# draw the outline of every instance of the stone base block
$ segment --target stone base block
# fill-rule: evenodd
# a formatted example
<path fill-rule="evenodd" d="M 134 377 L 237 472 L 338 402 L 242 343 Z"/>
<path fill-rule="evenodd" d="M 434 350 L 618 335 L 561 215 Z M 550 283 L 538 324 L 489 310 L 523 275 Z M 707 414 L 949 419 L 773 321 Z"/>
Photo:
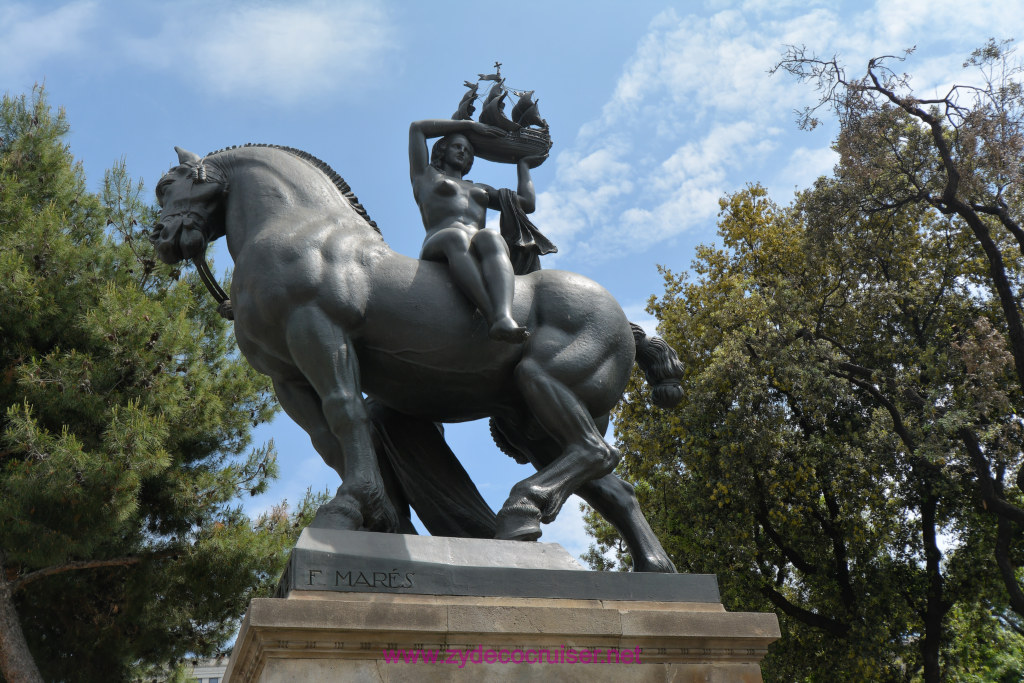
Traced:
<path fill-rule="evenodd" d="M 517 681 L 550 680 L 596 683 L 604 681 L 761 682 L 760 664 L 769 644 L 781 636 L 775 614 L 727 613 L 719 602 L 671 602 L 304 591 L 294 591 L 289 598 L 254 599 L 243 622 L 225 678 L 232 683 L 297 683 L 309 681 Z"/>

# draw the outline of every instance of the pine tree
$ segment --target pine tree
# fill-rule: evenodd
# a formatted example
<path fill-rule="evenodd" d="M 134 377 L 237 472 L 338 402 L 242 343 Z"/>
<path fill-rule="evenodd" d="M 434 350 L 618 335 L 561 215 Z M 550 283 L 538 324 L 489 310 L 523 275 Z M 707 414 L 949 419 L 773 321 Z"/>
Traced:
<path fill-rule="evenodd" d="M 154 213 L 140 198 L 142 185 L 129 179 L 123 161 L 106 174 L 101 194 L 88 193 L 81 165 L 76 165 L 64 140 L 69 128 L 63 112 L 53 113 L 39 87 L 28 97 L 4 97 L 0 109 L 0 672 L 9 682 L 38 680 L 31 658 L 49 680 L 119 680 L 141 664 L 169 662 L 188 653 L 207 656 L 224 647 L 251 597 L 275 581 L 297 526 L 281 508 L 253 523 L 242 513 L 236 496 L 262 492 L 276 472 L 273 444 L 250 448 L 250 430 L 276 411 L 267 382 L 238 357 L 228 328 L 208 302 L 196 280 L 156 261 L 145 236 Z"/>

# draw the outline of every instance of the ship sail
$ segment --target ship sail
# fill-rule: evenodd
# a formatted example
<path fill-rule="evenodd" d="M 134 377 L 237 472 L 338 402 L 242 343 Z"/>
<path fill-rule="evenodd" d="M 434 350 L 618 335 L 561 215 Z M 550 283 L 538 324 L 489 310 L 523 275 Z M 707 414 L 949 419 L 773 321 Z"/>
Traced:
<path fill-rule="evenodd" d="M 520 159 L 527 158 L 532 168 L 546 160 L 552 145 L 547 122 L 539 115 L 538 101 L 533 98 L 534 90 L 520 91 L 506 87 L 504 78 L 501 74 L 500 63 L 495 63 L 495 73 L 478 74 L 478 83 L 464 82 L 469 91 L 464 93 L 456 111 L 451 118 L 458 120 L 472 120 L 480 82 L 488 82 L 492 84 L 483 100 L 479 117 L 480 123 L 499 128 L 506 133 L 502 136 L 489 136 L 479 135 L 471 132 L 467 134 L 477 156 L 490 161 L 505 163 L 515 163 Z M 510 118 L 504 113 L 505 98 L 515 99 Z"/>
<path fill-rule="evenodd" d="M 518 130 L 521 126 L 508 119 L 504 113 L 504 101 L 508 93 L 504 86 L 502 81 L 492 87 L 483 105 L 480 117 L 480 122 L 489 125 L 495 126 L 507 131 L 513 132 Z"/>
<path fill-rule="evenodd" d="M 463 96 L 455 113 L 451 118 L 455 120 L 472 120 L 472 116 L 475 110 L 474 102 L 477 96 L 478 83 L 474 83 L 466 80 L 464 83 L 469 89 Z"/>
<path fill-rule="evenodd" d="M 532 90 L 521 94 L 511 113 L 511 118 L 513 122 L 522 126 L 536 125 L 546 129 L 548 124 L 544 119 L 540 117 L 538 106 L 540 100 L 534 101 L 532 98 L 534 91 Z"/>

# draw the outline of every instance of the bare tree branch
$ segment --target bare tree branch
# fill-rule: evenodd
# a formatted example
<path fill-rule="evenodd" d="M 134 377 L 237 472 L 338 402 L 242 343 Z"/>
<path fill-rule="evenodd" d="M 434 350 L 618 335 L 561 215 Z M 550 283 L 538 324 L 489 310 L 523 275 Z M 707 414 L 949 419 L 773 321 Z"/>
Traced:
<path fill-rule="evenodd" d="M 958 435 L 965 445 L 978 482 L 978 486 L 984 508 L 991 513 L 1020 525 L 1024 527 L 1024 510 L 1006 501 L 998 492 L 990 471 L 990 465 L 975 434 L 969 429 L 963 428 L 959 430 Z"/>
<path fill-rule="evenodd" d="M 1019 614 L 1024 615 L 1024 591 L 1018 581 L 1016 570 L 1010 559 L 1010 544 L 1012 539 L 1013 531 L 1009 520 L 1002 516 L 998 518 L 997 529 L 997 539 L 994 552 L 999 570 L 1010 599 L 1010 607 Z"/>
<path fill-rule="evenodd" d="M 762 585 L 760 590 L 776 607 L 789 616 L 799 620 L 808 625 L 825 631 L 838 638 L 844 637 L 850 630 L 850 624 L 808 610 L 792 603 L 782 594 L 770 586 Z"/>
<path fill-rule="evenodd" d="M 147 560 L 162 559 L 178 555 L 178 551 L 166 551 L 146 555 L 121 557 L 102 560 L 74 561 L 37 570 L 24 575 L 15 580 L 10 582 L 12 593 L 16 592 L 31 583 L 43 578 L 71 571 L 85 570 L 108 567 L 131 566 Z"/>

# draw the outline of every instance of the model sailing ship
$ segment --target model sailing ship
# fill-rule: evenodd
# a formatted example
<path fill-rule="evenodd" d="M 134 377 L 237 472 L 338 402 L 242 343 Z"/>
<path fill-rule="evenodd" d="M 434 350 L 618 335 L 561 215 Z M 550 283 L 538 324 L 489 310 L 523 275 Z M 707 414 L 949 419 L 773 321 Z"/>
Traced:
<path fill-rule="evenodd" d="M 457 120 L 472 120 L 481 82 L 493 82 L 483 101 L 478 122 L 499 128 L 505 132 L 503 136 L 485 137 L 469 133 L 467 137 L 473 146 L 476 156 L 490 161 L 504 163 L 516 163 L 519 159 L 533 157 L 537 159 L 530 167 L 538 166 L 546 157 L 552 145 L 548 124 L 539 114 L 538 101 L 533 99 L 534 90 L 524 91 L 508 88 L 500 72 L 501 62 L 495 62 L 495 74 L 478 74 L 478 82 L 464 81 L 468 89 L 451 118 Z M 515 98 L 510 117 L 505 114 L 505 101 Z"/>

